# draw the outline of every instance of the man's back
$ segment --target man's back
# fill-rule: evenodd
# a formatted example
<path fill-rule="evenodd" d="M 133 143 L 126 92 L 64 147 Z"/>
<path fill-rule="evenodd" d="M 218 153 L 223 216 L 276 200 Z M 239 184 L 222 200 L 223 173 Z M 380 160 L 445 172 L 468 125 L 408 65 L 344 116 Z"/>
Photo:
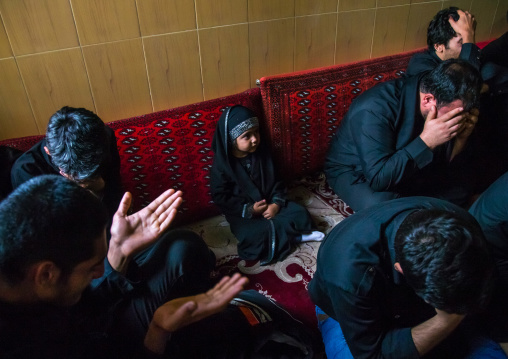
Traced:
<path fill-rule="evenodd" d="M 436 312 L 433 306 L 425 302 L 406 281 L 406 277 L 396 270 L 395 237 L 401 225 L 409 215 L 423 209 L 452 211 L 457 217 L 467 221 L 474 221 L 464 210 L 446 201 L 424 197 L 409 197 L 382 203 L 357 213 L 338 224 L 323 241 L 318 254 L 317 270 L 309 287 L 309 293 L 313 302 L 332 318 L 339 323 L 350 350 L 355 358 L 389 357 L 398 358 L 419 358 L 412 336 L 411 328 L 435 316 Z"/>

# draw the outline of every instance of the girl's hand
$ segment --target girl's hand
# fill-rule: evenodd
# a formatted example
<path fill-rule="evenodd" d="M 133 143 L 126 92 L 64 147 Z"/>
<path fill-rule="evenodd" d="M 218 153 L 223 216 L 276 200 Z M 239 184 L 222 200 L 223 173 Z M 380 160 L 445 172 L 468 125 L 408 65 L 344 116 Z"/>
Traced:
<path fill-rule="evenodd" d="M 280 210 L 280 206 L 277 204 L 273 203 L 269 205 L 268 205 L 266 210 L 263 213 L 264 218 L 269 219 L 270 219 L 274 218 L 279 211 Z"/>
<path fill-rule="evenodd" d="M 260 215 L 266 211 L 268 207 L 268 206 L 265 199 L 262 200 L 254 203 L 253 208 L 253 214 L 256 215 Z"/>

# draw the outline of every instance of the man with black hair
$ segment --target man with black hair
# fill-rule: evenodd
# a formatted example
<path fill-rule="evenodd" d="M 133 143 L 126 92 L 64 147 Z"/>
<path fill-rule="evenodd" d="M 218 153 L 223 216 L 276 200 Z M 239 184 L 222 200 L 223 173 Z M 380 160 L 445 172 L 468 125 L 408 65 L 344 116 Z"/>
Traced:
<path fill-rule="evenodd" d="M 13 188 L 17 187 L 33 177 L 45 174 L 59 174 L 74 181 L 84 188 L 88 189 L 102 199 L 112 217 L 122 197 L 122 192 L 120 176 L 120 160 L 114 131 L 103 123 L 101 119 L 93 112 L 82 108 L 74 108 L 65 106 L 58 111 L 50 118 L 47 128 L 46 137 L 21 156 L 14 164 L 11 171 L 11 179 Z"/>
<path fill-rule="evenodd" d="M 466 211 L 448 202 L 428 197 L 411 197 L 388 201 L 359 212 L 339 223 L 322 242 L 317 259 L 317 269 L 309 286 L 309 294 L 314 303 L 328 358 L 410 358 L 429 357 L 446 358 L 481 357 L 506 358 L 499 345 L 484 335 L 473 314 L 478 313 L 487 306 L 491 291 L 493 267 L 486 242 L 480 227 Z"/>
<path fill-rule="evenodd" d="M 255 291 L 241 291 L 248 279 L 238 274 L 223 278 L 211 289 L 210 274 L 215 264 L 215 256 L 197 234 L 183 229 L 167 231 L 182 200 L 180 191 L 168 190 L 139 212 L 127 215 L 132 198 L 129 192 L 125 194 L 113 218 L 109 248 L 106 242 L 107 213 L 99 199 L 89 191 L 63 176 L 43 175 L 27 181 L 0 203 L 0 355 L 2 359 L 107 358 L 229 358 L 252 357 L 279 358 L 291 351 L 293 358 L 312 358 L 311 336 L 303 326 L 275 303 Z"/>
<path fill-rule="evenodd" d="M 466 149 L 469 137 L 477 121 L 477 113 L 472 109 L 476 107 L 481 86 L 481 80 L 478 71 L 468 63 L 460 60 L 447 60 L 425 75 L 397 79 L 376 85 L 355 99 L 332 139 L 324 167 L 329 185 L 353 210 L 357 211 L 383 201 L 403 196 L 422 195 L 446 199 L 461 205 L 466 204 L 471 187 L 464 172 L 468 166 Z"/>
<path fill-rule="evenodd" d="M 246 279 L 237 274 L 230 278 L 226 277 L 210 290 L 209 273 L 215 262 L 215 258 L 201 238 L 193 232 L 181 230 L 165 232 L 172 221 L 181 202 L 181 192 L 166 191 L 142 211 L 127 216 L 131 195 L 126 193 L 114 217 L 109 248 L 106 242 L 106 225 L 108 217 L 98 198 L 71 181 L 60 176 L 49 175 L 36 177 L 22 185 L 0 204 L 0 351 L 2 358 L 92 358 L 145 357 L 164 352 L 172 331 L 176 336 L 181 328 L 223 310 L 246 283 Z M 217 332 L 229 330 L 217 324 Z M 132 259 L 137 252 L 142 255 Z"/>
<path fill-rule="evenodd" d="M 474 154 L 470 164 L 476 168 L 473 172 L 484 174 L 477 178 L 477 188 L 481 191 L 508 168 L 508 124 L 506 120 L 508 112 L 508 32 L 487 44 L 481 51 L 475 43 L 475 28 L 476 24 L 473 15 L 456 7 L 452 7 L 441 10 L 437 13 L 429 24 L 427 34 L 427 50 L 412 56 L 405 73 L 410 76 L 417 75 L 430 71 L 447 59 L 463 59 L 479 69 L 484 83 L 482 90 L 485 94 L 482 98 L 480 106 L 481 118 L 474 139 Z"/>
<path fill-rule="evenodd" d="M 473 15 L 456 7 L 449 7 L 438 12 L 429 24 L 427 32 L 427 50 L 412 56 L 405 73 L 411 76 L 432 70 L 443 61 L 450 59 L 461 59 L 468 62 L 481 72 L 483 80 L 489 85 L 491 92 L 498 93 L 506 93 L 506 83 L 508 79 L 508 32 L 488 44 L 481 50 L 475 43 L 475 31 L 476 23 Z"/>
<path fill-rule="evenodd" d="M 475 23 L 474 16 L 467 11 L 463 11 L 456 7 L 449 7 L 438 12 L 431 21 L 428 27 L 427 34 L 427 44 L 428 48 L 425 52 L 414 54 L 409 63 L 406 71 L 407 75 L 411 76 L 432 70 L 443 61 L 450 59 L 461 59 L 467 61 L 479 70 L 481 60 L 480 55 L 481 51 L 475 43 Z"/>

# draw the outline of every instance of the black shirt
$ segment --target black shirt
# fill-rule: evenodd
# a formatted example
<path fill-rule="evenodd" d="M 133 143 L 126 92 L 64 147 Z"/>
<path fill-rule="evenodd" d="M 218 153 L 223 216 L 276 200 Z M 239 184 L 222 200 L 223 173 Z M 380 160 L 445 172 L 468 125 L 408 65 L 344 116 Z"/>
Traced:
<path fill-rule="evenodd" d="M 409 214 L 418 209 L 442 209 L 452 211 L 470 220 L 474 220 L 466 211 L 446 201 L 425 197 L 408 197 L 382 203 L 358 212 L 339 223 L 324 240 L 318 252 L 316 273 L 309 286 L 309 294 L 314 303 L 330 316 L 339 322 L 350 350 L 355 358 L 420 358 L 412 339 L 411 328 L 436 315 L 434 308 L 423 301 L 405 281 L 404 277 L 395 270 L 394 238 L 399 227 Z"/>
<path fill-rule="evenodd" d="M 101 164 L 101 175 L 105 183 L 103 202 L 106 206 L 111 216 L 115 213 L 123 194 L 120 176 L 120 160 L 114 131 L 106 125 L 105 127 L 107 142 L 103 160 Z M 30 179 L 37 176 L 47 174 L 53 174 L 60 175 L 60 169 L 52 163 L 51 158 L 45 151 L 43 147 L 47 146 L 46 139 L 43 139 L 18 158 L 14 164 L 11 171 L 11 179 L 13 190 Z"/>
<path fill-rule="evenodd" d="M 435 51 L 431 51 L 427 49 L 424 52 L 413 55 L 406 70 L 406 75 L 411 76 L 421 74 L 432 70 L 439 65 L 443 61 L 436 55 Z M 463 44 L 459 58 L 468 62 L 479 70 L 480 68 L 481 57 L 480 55 L 481 51 L 478 46 L 472 43 Z"/>

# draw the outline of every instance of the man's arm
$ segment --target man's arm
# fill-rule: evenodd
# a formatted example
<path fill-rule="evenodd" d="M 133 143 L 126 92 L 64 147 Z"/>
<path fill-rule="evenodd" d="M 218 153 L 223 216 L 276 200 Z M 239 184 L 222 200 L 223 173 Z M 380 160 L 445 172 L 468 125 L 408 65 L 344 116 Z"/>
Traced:
<path fill-rule="evenodd" d="M 441 342 L 453 332 L 465 317 L 464 315 L 452 314 L 436 309 L 436 315 L 426 321 L 411 329 L 411 333 L 413 341 L 420 356 L 422 356 L 426 354 Z"/>
<path fill-rule="evenodd" d="M 462 37 L 463 44 L 459 58 L 468 62 L 472 65 L 479 70 L 480 68 L 480 56 L 481 50 L 475 44 L 475 31 L 476 23 L 473 15 L 466 11 L 458 10 L 459 18 L 456 22 L 450 15 L 449 21 L 450 25 L 456 33 Z"/>
<path fill-rule="evenodd" d="M 397 137 L 399 134 L 394 130 L 393 125 L 390 120 L 378 114 L 367 110 L 363 110 L 355 115 L 352 126 L 352 134 L 364 174 L 371 188 L 375 191 L 384 191 L 391 190 L 425 166 L 432 162 L 433 156 L 432 152 L 421 139 L 417 137 L 402 148 L 396 150 Z"/>
<path fill-rule="evenodd" d="M 248 282 L 247 278 L 237 273 L 230 278 L 225 276 L 220 282 L 207 292 L 193 296 L 175 299 L 164 304 L 156 310 L 145 337 L 144 344 L 147 349 L 154 353 L 163 354 L 167 343 L 172 333 L 185 326 L 203 319 L 219 312 L 226 308 L 228 304 L 244 287 Z"/>
<path fill-rule="evenodd" d="M 131 193 L 126 192 L 122 199 L 118 209 L 113 218 L 113 222 L 111 228 L 111 238 L 107 258 L 113 269 L 121 273 L 125 274 L 129 263 L 133 256 L 157 241 L 159 237 L 169 226 L 176 214 L 176 211 L 182 202 L 182 192 L 171 189 L 166 191 L 142 210 L 131 215 L 127 215 L 132 199 Z"/>
<path fill-rule="evenodd" d="M 339 288 L 328 288 L 328 294 L 332 302 L 333 312 L 326 313 L 339 322 L 349 348 L 354 358 L 360 359 L 383 358 L 398 358 L 415 359 L 420 357 L 413 341 L 410 328 L 395 328 L 390 314 L 389 305 L 384 297 L 378 297 L 372 290 L 368 296 L 355 295 Z M 370 271 L 365 274 L 368 282 L 374 273 Z"/>

